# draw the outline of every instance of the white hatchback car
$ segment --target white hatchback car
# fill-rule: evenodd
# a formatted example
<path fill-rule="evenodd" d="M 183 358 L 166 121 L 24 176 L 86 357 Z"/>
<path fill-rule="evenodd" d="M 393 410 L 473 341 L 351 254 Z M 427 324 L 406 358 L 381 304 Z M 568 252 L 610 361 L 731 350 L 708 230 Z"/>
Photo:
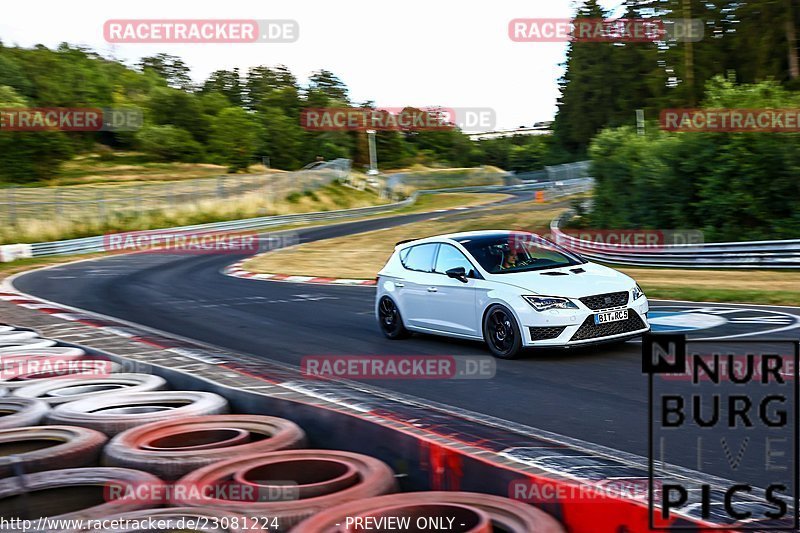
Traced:
<path fill-rule="evenodd" d="M 484 340 L 494 355 L 501 358 L 515 358 L 523 347 L 538 346 L 561 347 L 622 340 L 638 336 L 649 330 L 647 319 L 648 301 L 640 288 L 633 279 L 610 268 L 589 262 L 577 255 L 532 233 L 490 230 L 443 235 L 399 243 L 377 278 L 376 315 L 383 333 L 391 339 L 406 337 L 410 332 L 431 333 L 469 339 Z"/>

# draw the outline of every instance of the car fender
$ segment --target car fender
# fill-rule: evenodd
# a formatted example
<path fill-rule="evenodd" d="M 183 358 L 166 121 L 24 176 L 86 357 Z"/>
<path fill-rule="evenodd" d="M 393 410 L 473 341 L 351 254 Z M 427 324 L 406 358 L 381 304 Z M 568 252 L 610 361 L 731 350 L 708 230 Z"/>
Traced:
<path fill-rule="evenodd" d="M 479 293 L 477 297 L 476 307 L 480 312 L 481 334 L 483 330 L 482 326 L 486 313 L 491 306 L 497 304 L 502 305 L 512 312 L 519 328 L 522 328 L 525 321 L 521 318 L 525 313 L 530 311 L 530 306 L 522 297 L 524 290 L 516 286 L 505 284 L 499 285 L 495 284 L 493 288 L 483 293 Z"/>
<path fill-rule="evenodd" d="M 406 314 L 403 305 L 402 299 L 398 297 L 398 289 L 394 284 L 398 277 L 388 273 L 382 273 L 379 277 L 378 285 L 376 289 L 376 297 L 374 301 L 374 315 L 376 320 L 380 320 L 379 311 L 379 304 L 383 296 L 387 296 L 391 298 L 400 313 L 401 322 L 406 326 L 405 318 Z"/>

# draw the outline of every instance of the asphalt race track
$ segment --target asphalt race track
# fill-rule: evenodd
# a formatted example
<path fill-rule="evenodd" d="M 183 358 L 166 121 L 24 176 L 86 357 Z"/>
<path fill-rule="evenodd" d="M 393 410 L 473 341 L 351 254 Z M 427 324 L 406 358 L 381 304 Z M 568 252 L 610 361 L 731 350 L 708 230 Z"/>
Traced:
<path fill-rule="evenodd" d="M 249 354 L 297 365 L 304 355 L 351 355 L 382 354 L 405 355 L 489 355 L 481 343 L 418 335 L 404 341 L 389 341 L 381 335 L 373 314 L 374 287 L 311 285 L 232 278 L 220 273 L 222 268 L 240 258 L 232 256 L 135 254 L 85 261 L 33 272 L 16 278 L 14 285 L 18 290 L 47 300 L 100 313 Z M 484 380 L 419 380 L 371 381 L 372 385 L 644 456 L 647 455 L 647 379 L 643 374 L 639 341 L 622 344 L 529 353 L 515 362 L 498 360 L 495 378 Z M 796 339 L 800 331 L 800 308 L 785 308 L 653 301 L 651 307 L 654 330 L 687 332 L 691 338 L 714 338 L 721 347 L 735 339 Z M 443 215 L 443 213 L 398 216 L 298 230 L 301 242 L 319 240 Z M 690 468 L 697 468 L 695 437 L 675 438 L 669 461 Z M 741 477 L 758 486 L 758 473 L 743 471 Z M 471 210 L 449 212 L 456 217 Z M 713 463 L 704 468 L 714 473 Z"/>

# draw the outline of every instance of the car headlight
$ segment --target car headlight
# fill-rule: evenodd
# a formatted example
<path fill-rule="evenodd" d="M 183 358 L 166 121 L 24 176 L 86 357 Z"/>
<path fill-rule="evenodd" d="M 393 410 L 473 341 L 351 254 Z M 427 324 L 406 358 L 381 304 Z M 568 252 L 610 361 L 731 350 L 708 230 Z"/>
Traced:
<path fill-rule="evenodd" d="M 567 298 L 546 296 L 526 295 L 522 297 L 533 307 L 538 311 L 544 311 L 550 309 L 578 309 L 577 305 Z"/>
<path fill-rule="evenodd" d="M 632 290 L 632 300 L 636 300 L 644 296 L 644 292 L 638 284 L 636 284 L 634 288 Z"/>

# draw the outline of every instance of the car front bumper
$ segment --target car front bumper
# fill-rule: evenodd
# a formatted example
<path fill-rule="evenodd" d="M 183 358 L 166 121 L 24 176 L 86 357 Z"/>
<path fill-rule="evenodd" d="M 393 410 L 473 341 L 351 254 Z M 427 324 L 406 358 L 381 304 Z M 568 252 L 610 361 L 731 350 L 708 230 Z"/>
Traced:
<path fill-rule="evenodd" d="M 645 297 L 623 306 L 599 310 L 591 310 L 582 306 L 578 309 L 561 309 L 538 312 L 534 310 L 527 311 L 521 316 L 522 332 L 525 346 L 568 347 L 611 342 L 637 336 L 649 331 L 650 327 L 646 317 L 650 307 Z M 611 322 L 598 325 L 594 324 L 594 316 L 599 313 L 628 309 L 628 320 Z"/>

